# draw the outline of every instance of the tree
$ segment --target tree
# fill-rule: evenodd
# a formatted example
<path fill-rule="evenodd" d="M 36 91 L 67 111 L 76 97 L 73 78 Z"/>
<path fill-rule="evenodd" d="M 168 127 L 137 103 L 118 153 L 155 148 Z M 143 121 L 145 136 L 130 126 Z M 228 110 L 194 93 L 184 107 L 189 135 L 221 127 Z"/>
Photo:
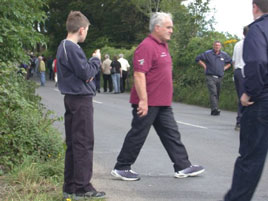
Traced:
<path fill-rule="evenodd" d="M 93 1 L 81 0 L 77 1 L 63 0 L 49 0 L 49 6 L 48 19 L 46 22 L 46 28 L 48 32 L 49 40 L 48 47 L 56 52 L 56 49 L 61 40 L 66 37 L 65 24 L 67 16 L 71 10 L 79 10 L 88 18 L 91 24 L 89 30 L 87 39 L 81 46 L 86 49 L 92 51 L 97 48 L 100 48 L 107 45 L 119 48 L 123 47 L 130 48 L 142 40 L 147 31 L 147 25 L 149 20 L 148 16 L 139 10 L 133 1 L 125 0 L 105 0 Z"/>
<path fill-rule="evenodd" d="M 0 9 L 0 22 L 1 26 L 0 31 L 0 63 L 13 62 L 24 62 L 28 61 L 27 51 L 31 51 L 35 48 L 37 44 L 45 44 L 45 38 L 42 33 L 38 31 L 40 26 L 44 21 L 46 17 L 45 12 L 42 11 L 46 4 L 46 0 L 1 0 Z"/>

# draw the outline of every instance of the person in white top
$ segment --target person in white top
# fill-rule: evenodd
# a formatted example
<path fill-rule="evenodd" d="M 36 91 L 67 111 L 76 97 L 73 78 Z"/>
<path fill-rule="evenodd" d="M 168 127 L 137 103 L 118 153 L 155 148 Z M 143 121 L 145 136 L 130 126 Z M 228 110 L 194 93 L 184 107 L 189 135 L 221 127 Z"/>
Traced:
<path fill-rule="evenodd" d="M 232 57 L 234 69 L 234 77 L 235 85 L 237 93 L 238 99 L 238 108 L 236 122 L 235 130 L 240 130 L 240 120 L 242 115 L 241 111 L 243 106 L 241 105 L 240 98 L 244 91 L 243 80 L 244 82 L 244 75 L 243 71 L 245 63 L 244 64 L 243 57 L 243 49 L 244 39 L 241 40 L 235 44 L 233 54 L 233 59 Z M 244 37 L 246 35 L 248 31 L 248 27 L 246 25 L 243 30 Z"/>
<path fill-rule="evenodd" d="M 122 94 L 125 90 L 126 82 L 128 77 L 128 73 L 130 66 L 128 60 L 124 59 L 124 55 L 123 54 L 119 54 L 119 58 L 118 61 L 120 62 L 121 66 L 122 74 L 120 86 L 121 86 L 121 89 L 120 90 Z"/>

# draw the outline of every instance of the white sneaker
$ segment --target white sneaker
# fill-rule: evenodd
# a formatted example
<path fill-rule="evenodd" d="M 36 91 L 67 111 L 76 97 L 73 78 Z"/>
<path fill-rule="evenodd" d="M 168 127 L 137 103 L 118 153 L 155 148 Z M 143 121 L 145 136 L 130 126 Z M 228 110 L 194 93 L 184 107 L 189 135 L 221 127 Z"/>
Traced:
<path fill-rule="evenodd" d="M 174 177 L 178 178 L 182 178 L 196 176 L 202 174 L 205 170 L 202 166 L 198 165 L 191 165 L 191 166 L 180 171 L 176 172 L 175 171 Z"/>

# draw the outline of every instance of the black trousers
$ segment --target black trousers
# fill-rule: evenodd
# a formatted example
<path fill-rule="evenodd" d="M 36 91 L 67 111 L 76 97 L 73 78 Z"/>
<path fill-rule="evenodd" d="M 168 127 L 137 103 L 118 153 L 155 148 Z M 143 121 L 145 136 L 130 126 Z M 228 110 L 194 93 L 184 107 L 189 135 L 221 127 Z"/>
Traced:
<path fill-rule="evenodd" d="M 224 201 L 251 201 L 258 184 L 261 177 L 267 155 L 268 147 L 268 100 L 263 101 L 255 102 L 253 105 L 243 108 L 243 114 L 241 119 L 240 138 L 240 143 L 239 152 L 240 156 L 236 159 L 234 170 L 232 184 L 231 188 L 225 196 Z"/>
<path fill-rule="evenodd" d="M 90 182 L 92 176 L 93 150 L 94 143 L 93 122 L 93 110 L 92 97 L 88 96 L 81 96 L 65 95 L 64 100 L 65 107 L 66 111 L 64 116 L 65 120 L 65 124 L 66 142 L 67 148 L 65 156 L 64 183 L 63 188 L 63 192 L 72 193 L 84 193 L 94 189 Z"/>
<path fill-rule="evenodd" d="M 112 92 L 113 88 L 112 80 L 111 75 L 112 74 L 103 74 L 103 85 L 104 83 L 103 88 L 104 88 L 104 92 L 107 92 L 107 84 L 108 82 L 109 92 Z"/>
<path fill-rule="evenodd" d="M 123 93 L 125 91 L 127 78 L 128 78 L 128 71 L 122 71 L 122 74 L 120 86 L 121 90 L 120 88 L 121 93 Z"/>
<path fill-rule="evenodd" d="M 238 100 L 238 108 L 236 122 L 238 124 L 240 124 L 240 120 L 242 116 L 242 109 L 243 107 L 241 103 L 240 99 L 244 91 L 244 79 L 242 75 L 242 71 L 239 67 L 238 69 L 235 69 L 234 74 L 234 78 L 235 84 Z"/>
<path fill-rule="evenodd" d="M 133 115 L 132 126 L 130 130 L 126 136 L 120 153 L 117 159 L 117 164 L 116 162 L 115 169 L 123 170 L 131 169 L 131 165 L 135 162 L 142 147 L 145 141 L 151 127 L 153 125 L 157 133 L 171 160 L 174 164 L 174 170 L 177 171 L 184 169 L 192 165 L 188 159 L 188 155 L 186 150 L 184 146 L 181 141 L 181 138 L 176 121 L 175 121 L 173 113 L 171 107 L 149 107 L 148 114 L 142 118 L 137 115 L 137 106 L 135 105 L 132 112 Z"/>

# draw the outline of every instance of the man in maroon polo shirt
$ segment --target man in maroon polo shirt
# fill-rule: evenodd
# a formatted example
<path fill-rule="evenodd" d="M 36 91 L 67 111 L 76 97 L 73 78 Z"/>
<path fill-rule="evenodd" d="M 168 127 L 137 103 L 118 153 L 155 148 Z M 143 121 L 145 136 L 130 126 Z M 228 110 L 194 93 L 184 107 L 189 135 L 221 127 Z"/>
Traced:
<path fill-rule="evenodd" d="M 172 61 L 169 52 L 167 42 L 171 37 L 173 30 L 173 24 L 171 15 L 167 13 L 157 12 L 151 16 L 149 28 L 152 33 L 146 38 L 142 42 L 137 48 L 134 54 L 133 64 L 134 66 L 134 85 L 131 92 L 130 102 L 133 108 L 133 115 L 132 126 L 125 139 L 123 146 L 119 155 L 115 166 L 111 173 L 114 176 L 123 180 L 134 181 L 140 179 L 139 175 L 135 172 L 131 170 L 131 166 L 136 160 L 149 132 L 151 126 L 153 125 L 172 162 L 174 163 L 175 177 L 180 178 L 199 175 L 204 172 L 204 167 L 197 165 L 192 165 L 188 159 L 188 155 L 186 150 L 180 139 L 180 135 L 177 124 L 174 118 L 171 106 L 172 102 L 173 87 L 172 80 Z"/>

